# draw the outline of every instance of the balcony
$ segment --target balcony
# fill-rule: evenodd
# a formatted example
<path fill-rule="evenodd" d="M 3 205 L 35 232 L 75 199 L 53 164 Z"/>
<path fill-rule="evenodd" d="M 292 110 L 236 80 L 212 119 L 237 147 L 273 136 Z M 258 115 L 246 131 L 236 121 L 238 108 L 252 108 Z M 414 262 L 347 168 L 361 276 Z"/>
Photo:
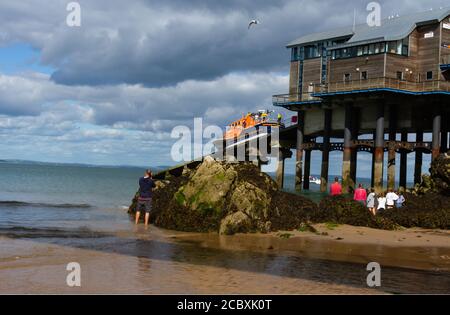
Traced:
<path fill-rule="evenodd" d="M 300 104 L 320 103 L 323 98 L 329 96 L 334 95 L 356 93 L 365 93 L 379 91 L 381 90 L 411 94 L 417 94 L 439 92 L 443 92 L 450 93 L 450 82 L 441 80 L 416 82 L 383 77 L 363 80 L 359 80 L 335 82 L 326 84 L 314 84 L 309 87 L 309 93 L 297 94 L 273 95 L 273 106 L 284 106 Z"/>

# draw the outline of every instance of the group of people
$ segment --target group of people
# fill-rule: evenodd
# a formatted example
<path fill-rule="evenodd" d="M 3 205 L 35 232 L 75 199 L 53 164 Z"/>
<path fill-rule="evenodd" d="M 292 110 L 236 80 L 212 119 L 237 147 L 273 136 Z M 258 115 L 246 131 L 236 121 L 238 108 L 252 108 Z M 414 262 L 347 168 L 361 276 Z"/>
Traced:
<path fill-rule="evenodd" d="M 388 191 L 378 194 L 377 195 L 374 188 L 369 189 L 365 189 L 362 184 L 359 184 L 357 189 L 354 190 L 353 199 L 358 202 L 364 204 L 373 215 L 375 215 L 387 210 L 397 208 L 402 208 L 406 201 L 405 197 L 401 191 L 394 191 L 393 189 L 389 189 Z M 333 196 L 341 195 L 343 193 L 342 186 L 340 183 L 338 178 L 335 178 L 335 182 L 331 186 L 330 190 L 330 194 Z"/>

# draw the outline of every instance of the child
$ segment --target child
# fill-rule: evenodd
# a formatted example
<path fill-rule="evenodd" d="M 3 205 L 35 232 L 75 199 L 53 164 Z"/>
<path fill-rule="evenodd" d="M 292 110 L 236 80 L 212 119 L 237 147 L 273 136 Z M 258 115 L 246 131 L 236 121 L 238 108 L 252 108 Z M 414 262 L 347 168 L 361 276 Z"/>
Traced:
<path fill-rule="evenodd" d="M 386 202 L 387 200 L 384 193 L 381 193 L 379 197 L 378 198 L 378 204 L 377 213 L 382 213 L 386 208 Z"/>

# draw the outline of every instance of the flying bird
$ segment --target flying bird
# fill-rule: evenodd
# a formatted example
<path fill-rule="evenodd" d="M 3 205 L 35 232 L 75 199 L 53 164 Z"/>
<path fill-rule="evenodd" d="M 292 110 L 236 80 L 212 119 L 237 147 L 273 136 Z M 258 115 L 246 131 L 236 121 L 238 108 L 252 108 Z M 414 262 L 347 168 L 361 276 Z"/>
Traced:
<path fill-rule="evenodd" d="M 255 19 L 253 20 L 251 20 L 248 26 L 248 30 L 249 29 L 254 25 L 262 24 L 260 23 L 261 22 Z"/>

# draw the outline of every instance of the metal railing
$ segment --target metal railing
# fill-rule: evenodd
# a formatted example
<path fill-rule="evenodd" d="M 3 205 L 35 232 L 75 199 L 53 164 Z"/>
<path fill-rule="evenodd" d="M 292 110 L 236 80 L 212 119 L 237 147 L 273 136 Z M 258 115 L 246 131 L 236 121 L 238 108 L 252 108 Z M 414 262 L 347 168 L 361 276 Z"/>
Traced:
<path fill-rule="evenodd" d="M 309 87 L 309 93 L 293 94 L 273 95 L 273 105 L 280 105 L 288 103 L 314 101 L 320 101 L 322 96 L 332 93 L 360 91 L 376 89 L 391 89 L 412 92 L 434 92 L 439 91 L 450 92 L 450 81 L 434 80 L 419 82 L 395 79 L 386 77 L 379 78 L 366 79 L 347 81 L 333 82 L 326 84 L 314 84 Z"/>

